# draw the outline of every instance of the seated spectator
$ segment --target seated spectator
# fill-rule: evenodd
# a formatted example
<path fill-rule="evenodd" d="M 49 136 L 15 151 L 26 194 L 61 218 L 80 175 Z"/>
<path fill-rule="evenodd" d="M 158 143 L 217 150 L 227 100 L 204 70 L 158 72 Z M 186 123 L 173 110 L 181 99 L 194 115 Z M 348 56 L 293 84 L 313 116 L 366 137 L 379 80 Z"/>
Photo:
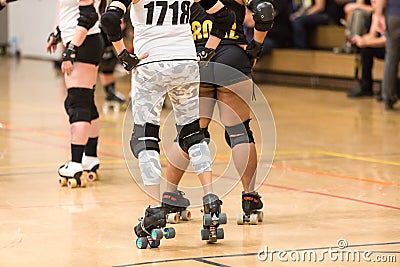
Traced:
<path fill-rule="evenodd" d="M 373 97 L 373 81 L 372 76 L 373 60 L 375 57 L 380 59 L 384 59 L 385 53 L 385 47 L 386 39 L 384 35 L 378 33 L 377 28 L 377 18 L 373 13 L 370 27 L 369 32 L 361 36 L 359 35 L 354 35 L 351 39 L 351 41 L 356 47 L 360 49 L 362 74 L 359 84 L 359 87 L 348 92 L 347 96 L 353 98 L 364 97 Z M 371 3 L 373 8 L 374 8 L 376 0 L 372 0 Z"/>
<path fill-rule="evenodd" d="M 352 13 L 355 9 L 363 10 L 365 11 L 372 12 L 373 9 L 371 5 L 371 1 L 369 0 L 355 0 L 349 1 L 347 0 L 347 2 L 344 6 L 343 10 L 344 10 L 346 20 L 349 21 Z M 344 0 L 335 0 L 338 2 L 342 1 Z"/>
<path fill-rule="evenodd" d="M 293 31 L 293 44 L 294 48 L 299 49 L 309 49 L 308 40 L 308 33 L 319 25 L 335 24 L 339 18 L 337 16 L 338 6 L 334 0 L 315 0 L 311 1 L 303 0 L 302 5 L 298 10 L 291 14 L 290 19 L 292 21 Z"/>
<path fill-rule="evenodd" d="M 291 23 L 289 18 L 291 11 L 290 6 L 292 0 L 274 0 L 273 4 L 275 9 L 275 13 L 274 24 L 273 28 L 269 32 L 264 40 L 263 47 L 263 55 L 270 54 L 273 48 L 284 48 L 291 47 L 292 43 L 292 34 Z M 246 9 L 246 14 L 244 22 L 246 36 L 250 36 L 250 41 L 252 37 L 251 29 L 254 27 L 254 21 L 250 10 Z"/>

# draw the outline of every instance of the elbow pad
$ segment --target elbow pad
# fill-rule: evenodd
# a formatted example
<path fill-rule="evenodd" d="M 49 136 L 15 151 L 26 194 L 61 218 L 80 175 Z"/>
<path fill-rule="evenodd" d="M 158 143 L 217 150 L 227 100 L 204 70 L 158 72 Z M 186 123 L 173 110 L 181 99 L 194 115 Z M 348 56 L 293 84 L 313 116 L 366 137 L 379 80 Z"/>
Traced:
<path fill-rule="evenodd" d="M 101 17 L 101 25 L 108 38 L 111 42 L 115 42 L 120 40 L 122 39 L 121 22 L 121 18 L 122 18 L 124 14 L 124 10 L 118 7 L 114 6 L 109 6 L 107 10 Z"/>
<path fill-rule="evenodd" d="M 221 39 L 224 38 L 225 34 L 232 28 L 232 26 L 236 19 L 235 13 L 231 10 L 225 7 L 224 7 L 215 13 L 211 15 L 215 16 L 214 17 L 213 25 L 211 31 L 211 35 L 215 36 Z"/>
<path fill-rule="evenodd" d="M 78 19 L 78 26 L 84 27 L 84 28 L 88 30 L 93 27 L 98 20 L 98 15 L 93 5 L 90 5 L 86 6 L 79 6 L 80 16 Z"/>
<path fill-rule="evenodd" d="M 249 2 L 248 7 L 253 13 L 253 18 L 255 22 L 255 29 L 259 31 L 268 31 L 272 28 L 274 21 L 274 8 L 271 2 L 264 0 L 253 0 Z"/>

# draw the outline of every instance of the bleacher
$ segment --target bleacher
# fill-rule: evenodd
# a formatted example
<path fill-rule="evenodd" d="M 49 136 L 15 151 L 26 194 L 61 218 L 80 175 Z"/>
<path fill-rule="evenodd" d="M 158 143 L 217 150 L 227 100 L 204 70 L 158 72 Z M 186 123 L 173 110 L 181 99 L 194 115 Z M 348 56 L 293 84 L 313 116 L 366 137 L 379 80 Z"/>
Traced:
<path fill-rule="evenodd" d="M 343 46 L 345 40 L 344 35 L 344 27 L 330 25 L 328 26 L 319 26 L 310 36 L 310 43 L 313 48 L 312 50 L 274 49 L 271 54 L 260 59 L 256 66 L 255 71 L 254 78 L 256 82 L 266 82 L 302 85 L 316 87 L 326 87 L 332 89 L 338 89 L 345 90 L 357 87 L 356 74 L 359 78 L 361 74 L 361 65 L 357 75 L 356 70 L 357 63 L 355 54 L 337 54 L 333 53 L 333 48 Z M 377 82 L 381 81 L 383 76 L 383 68 L 384 64 L 383 60 L 374 60 L 373 78 Z"/>

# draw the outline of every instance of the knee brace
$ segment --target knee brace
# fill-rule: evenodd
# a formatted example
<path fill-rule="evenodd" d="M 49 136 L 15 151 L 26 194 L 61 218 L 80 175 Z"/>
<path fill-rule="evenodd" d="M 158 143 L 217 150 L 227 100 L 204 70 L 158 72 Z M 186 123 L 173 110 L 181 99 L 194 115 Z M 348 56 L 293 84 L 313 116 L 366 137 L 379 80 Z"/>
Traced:
<path fill-rule="evenodd" d="M 250 123 L 250 118 L 242 123 L 232 126 L 226 126 L 225 129 L 225 139 L 228 145 L 232 148 L 238 144 L 245 143 L 254 143 L 254 139 L 252 131 L 251 131 L 249 123 Z"/>
<path fill-rule="evenodd" d="M 204 140 L 204 142 L 197 143 L 193 145 L 190 147 L 188 152 L 191 163 L 194 169 L 197 174 L 200 174 L 207 171 L 211 171 L 211 157 L 209 149 L 207 144 Z"/>
<path fill-rule="evenodd" d="M 204 140 L 204 136 L 201 130 L 199 122 L 199 119 L 196 119 L 196 120 L 188 124 L 181 126 L 183 125 L 177 125 L 178 137 L 179 146 L 180 146 L 182 150 L 187 154 L 190 148 L 190 147 L 196 144 L 200 143 Z"/>
<path fill-rule="evenodd" d="M 139 153 L 144 150 L 153 150 L 159 153 L 160 151 L 158 142 L 160 141 L 159 136 L 159 128 L 160 126 L 149 123 L 143 125 L 134 124 L 134 128 L 131 140 L 130 141 L 131 150 L 134 156 L 137 158 L 139 157 Z"/>
<path fill-rule="evenodd" d="M 112 46 L 110 47 L 106 47 L 101 60 L 99 67 L 99 72 L 105 74 L 112 74 L 114 71 L 114 69 L 118 61 L 118 60 L 115 54 Z"/>
<path fill-rule="evenodd" d="M 78 88 L 69 88 L 67 97 L 64 102 L 64 106 L 67 113 L 69 117 L 70 124 L 81 121 L 86 122 L 90 122 L 92 119 L 91 108 L 93 104 L 93 90 L 85 88 Z"/>

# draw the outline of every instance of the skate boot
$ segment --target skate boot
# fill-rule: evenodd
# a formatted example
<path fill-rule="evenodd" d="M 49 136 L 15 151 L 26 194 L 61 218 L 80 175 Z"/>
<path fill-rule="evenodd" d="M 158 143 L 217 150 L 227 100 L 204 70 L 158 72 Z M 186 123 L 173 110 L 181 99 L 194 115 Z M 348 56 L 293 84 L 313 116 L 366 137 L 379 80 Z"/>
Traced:
<path fill-rule="evenodd" d="M 126 99 L 120 92 L 116 91 L 114 82 L 111 84 L 105 87 L 106 97 L 106 101 L 103 106 L 103 112 L 106 113 L 110 110 L 117 112 L 121 111 L 126 110 L 128 104 Z"/>
<path fill-rule="evenodd" d="M 263 204 L 261 200 L 261 196 L 256 192 L 250 192 L 248 193 L 242 192 L 242 209 L 244 213 L 237 216 L 237 224 L 240 225 L 247 223 L 255 225 L 263 221 L 263 212 L 260 210 L 263 208 Z"/>
<path fill-rule="evenodd" d="M 214 243 L 217 242 L 217 239 L 224 239 L 224 232 L 222 228 L 217 228 L 222 224 L 226 224 L 227 220 L 227 217 L 225 213 L 221 213 L 221 209 L 222 201 L 218 197 L 218 196 L 212 193 L 209 193 L 203 197 L 203 228 L 201 231 L 201 236 L 202 240 L 206 240 L 210 243 Z"/>
<path fill-rule="evenodd" d="M 162 200 L 162 205 L 164 208 L 167 214 L 167 222 L 170 223 L 178 223 L 179 219 L 183 220 L 184 221 L 189 221 L 191 217 L 191 213 L 187 209 L 187 207 L 191 205 L 189 199 L 185 198 L 184 195 L 185 193 L 181 191 L 178 190 L 174 192 L 164 192 Z"/>
<path fill-rule="evenodd" d="M 83 171 L 87 172 L 87 179 L 90 181 L 94 181 L 98 179 L 97 170 L 99 169 L 100 163 L 98 157 L 86 156 L 84 153 L 82 160 L 82 167 Z"/>
<path fill-rule="evenodd" d="M 70 188 L 81 187 L 86 187 L 86 180 L 82 175 L 83 171 L 82 166 L 80 163 L 69 161 L 59 168 L 58 172 L 60 177 L 59 179 L 59 183 L 62 187 L 66 185 Z"/>
<path fill-rule="evenodd" d="M 149 207 L 145 210 L 145 216 L 140 219 L 138 224 L 134 227 L 134 231 L 137 236 L 136 244 L 139 249 L 147 248 L 148 244 L 151 248 L 155 248 L 160 245 L 160 241 L 164 236 L 166 239 L 175 238 L 175 228 L 165 228 L 166 224 L 166 213 L 163 207 Z"/>

